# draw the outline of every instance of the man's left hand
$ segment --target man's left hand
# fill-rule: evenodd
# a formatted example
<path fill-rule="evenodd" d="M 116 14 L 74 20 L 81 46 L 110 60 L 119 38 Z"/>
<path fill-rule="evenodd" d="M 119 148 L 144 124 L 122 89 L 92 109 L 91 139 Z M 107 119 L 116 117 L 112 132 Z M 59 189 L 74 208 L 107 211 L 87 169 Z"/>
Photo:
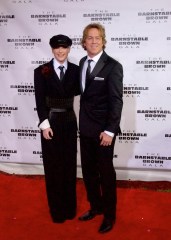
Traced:
<path fill-rule="evenodd" d="M 105 146 L 110 146 L 112 142 L 113 138 L 113 137 L 110 136 L 104 132 L 101 132 L 100 137 L 100 141 L 101 139 L 100 145 Z"/>

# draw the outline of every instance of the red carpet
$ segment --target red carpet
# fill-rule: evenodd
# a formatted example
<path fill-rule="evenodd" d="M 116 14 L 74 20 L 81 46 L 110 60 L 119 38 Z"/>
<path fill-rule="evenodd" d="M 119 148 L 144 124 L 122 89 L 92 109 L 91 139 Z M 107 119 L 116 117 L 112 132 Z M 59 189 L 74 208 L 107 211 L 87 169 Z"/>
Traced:
<path fill-rule="evenodd" d="M 86 200 L 85 188 L 82 180 L 77 180 L 78 209 L 77 217 L 73 220 L 69 220 L 62 224 L 56 224 L 52 223 L 48 210 L 45 191 L 44 181 L 44 177 L 28 177 L 4 174 L 0 172 L 0 240 L 77 240 L 101 240 L 152 240 L 171 239 L 171 193 L 152 190 L 150 189 L 145 190 L 143 189 L 123 187 L 124 181 L 119 181 L 118 188 L 118 194 L 117 221 L 112 231 L 105 234 L 100 234 L 97 232 L 103 216 L 99 216 L 92 220 L 87 222 L 81 222 L 76 218 L 88 208 L 88 204 Z M 171 187 L 171 182 L 167 184 Z"/>

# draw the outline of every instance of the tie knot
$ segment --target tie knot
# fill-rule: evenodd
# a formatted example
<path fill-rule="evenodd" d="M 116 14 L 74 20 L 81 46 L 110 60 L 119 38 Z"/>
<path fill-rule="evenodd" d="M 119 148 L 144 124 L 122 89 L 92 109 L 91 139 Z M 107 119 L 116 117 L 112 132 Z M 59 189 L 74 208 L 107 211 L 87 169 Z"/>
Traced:
<path fill-rule="evenodd" d="M 59 77 L 61 81 L 63 79 L 64 75 L 64 66 L 60 66 L 58 67 L 60 70 L 60 77 Z"/>
<path fill-rule="evenodd" d="M 90 65 L 93 60 L 91 59 L 88 60 L 88 64 L 90 67 Z"/>
<path fill-rule="evenodd" d="M 62 71 L 63 71 L 64 67 L 65 66 L 59 66 L 58 68 Z"/>

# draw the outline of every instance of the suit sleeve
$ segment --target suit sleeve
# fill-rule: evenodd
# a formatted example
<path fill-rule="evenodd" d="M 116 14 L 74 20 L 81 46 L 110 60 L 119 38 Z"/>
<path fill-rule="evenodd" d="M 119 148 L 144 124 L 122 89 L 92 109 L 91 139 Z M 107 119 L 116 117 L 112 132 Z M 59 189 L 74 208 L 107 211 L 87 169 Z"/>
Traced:
<path fill-rule="evenodd" d="M 118 61 L 112 68 L 111 72 L 109 73 L 108 82 L 108 118 L 107 125 L 105 129 L 106 130 L 112 132 L 116 134 L 120 131 L 120 126 L 119 128 L 120 123 L 122 110 L 123 104 L 123 98 L 122 100 L 123 94 L 123 70 L 122 66 Z"/>
<path fill-rule="evenodd" d="M 46 119 L 48 119 L 48 108 L 46 106 L 46 93 L 47 89 L 46 84 L 44 77 L 43 77 L 41 72 L 40 67 L 34 70 L 34 82 L 35 92 L 35 96 L 37 111 L 39 119 L 39 125 Z"/>

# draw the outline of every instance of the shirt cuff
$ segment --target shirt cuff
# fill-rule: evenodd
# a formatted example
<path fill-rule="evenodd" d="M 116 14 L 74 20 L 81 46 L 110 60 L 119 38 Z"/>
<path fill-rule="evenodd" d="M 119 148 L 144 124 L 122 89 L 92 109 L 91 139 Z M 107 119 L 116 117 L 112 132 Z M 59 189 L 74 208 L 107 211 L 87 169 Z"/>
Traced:
<path fill-rule="evenodd" d="M 106 134 L 112 137 L 114 137 L 114 133 L 108 131 L 104 131 Z"/>
<path fill-rule="evenodd" d="M 39 128 L 42 130 L 46 130 L 44 129 L 50 128 L 50 124 L 48 119 L 45 119 L 39 126 Z"/>

